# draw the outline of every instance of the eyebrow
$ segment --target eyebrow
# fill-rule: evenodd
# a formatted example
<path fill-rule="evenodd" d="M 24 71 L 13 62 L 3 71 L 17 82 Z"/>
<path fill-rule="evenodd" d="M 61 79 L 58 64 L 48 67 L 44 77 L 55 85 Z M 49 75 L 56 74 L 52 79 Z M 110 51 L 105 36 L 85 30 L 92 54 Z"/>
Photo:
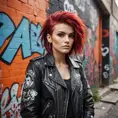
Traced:
<path fill-rule="evenodd" d="M 74 32 L 68 33 L 63 31 L 59 31 L 56 33 L 60 33 L 69 34 L 74 34 Z"/>

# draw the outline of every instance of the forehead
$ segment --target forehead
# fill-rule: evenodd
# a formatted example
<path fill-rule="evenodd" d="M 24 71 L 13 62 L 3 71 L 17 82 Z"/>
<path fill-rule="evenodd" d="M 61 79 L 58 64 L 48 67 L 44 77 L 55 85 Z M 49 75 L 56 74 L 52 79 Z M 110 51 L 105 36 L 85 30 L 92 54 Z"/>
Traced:
<path fill-rule="evenodd" d="M 73 33 L 74 31 L 73 27 L 67 24 L 61 23 L 57 24 L 54 26 L 53 32 L 62 32 L 69 33 Z"/>

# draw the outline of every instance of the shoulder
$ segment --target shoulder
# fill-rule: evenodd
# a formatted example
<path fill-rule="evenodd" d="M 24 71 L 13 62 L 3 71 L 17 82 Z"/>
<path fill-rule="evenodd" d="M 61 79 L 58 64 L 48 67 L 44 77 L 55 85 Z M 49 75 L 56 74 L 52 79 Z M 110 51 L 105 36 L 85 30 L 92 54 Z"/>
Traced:
<path fill-rule="evenodd" d="M 44 61 L 44 55 L 42 55 L 31 59 L 29 63 L 29 66 L 36 68 L 38 67 L 39 68 L 43 67 Z"/>
<path fill-rule="evenodd" d="M 44 56 L 45 55 L 42 55 L 31 59 L 30 62 L 35 62 L 43 60 Z"/>
<path fill-rule="evenodd" d="M 74 66 L 78 68 L 82 67 L 82 62 L 79 56 L 80 55 L 72 55 L 68 58 L 70 58 L 71 62 Z"/>
<path fill-rule="evenodd" d="M 75 61 L 81 66 L 82 66 L 82 62 L 79 55 L 76 55 L 75 58 L 76 58 Z"/>

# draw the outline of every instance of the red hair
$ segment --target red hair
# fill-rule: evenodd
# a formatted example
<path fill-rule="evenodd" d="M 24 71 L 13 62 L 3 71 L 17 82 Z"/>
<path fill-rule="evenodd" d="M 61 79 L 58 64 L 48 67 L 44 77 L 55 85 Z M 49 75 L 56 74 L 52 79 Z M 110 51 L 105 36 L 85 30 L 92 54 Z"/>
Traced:
<path fill-rule="evenodd" d="M 74 49 L 75 53 L 80 53 L 82 52 L 85 39 L 85 31 L 86 27 L 80 18 L 76 15 L 70 12 L 66 11 L 58 11 L 54 13 L 49 16 L 45 22 L 42 28 L 42 30 L 39 37 L 40 37 L 41 41 L 45 47 L 47 51 L 47 52 L 51 52 L 52 54 L 52 48 L 51 48 L 49 43 L 47 39 L 47 34 L 48 34 L 52 35 L 54 28 L 55 25 L 60 23 L 64 23 L 69 25 L 73 27 L 74 31 L 74 43 L 71 51 L 71 53 Z"/>

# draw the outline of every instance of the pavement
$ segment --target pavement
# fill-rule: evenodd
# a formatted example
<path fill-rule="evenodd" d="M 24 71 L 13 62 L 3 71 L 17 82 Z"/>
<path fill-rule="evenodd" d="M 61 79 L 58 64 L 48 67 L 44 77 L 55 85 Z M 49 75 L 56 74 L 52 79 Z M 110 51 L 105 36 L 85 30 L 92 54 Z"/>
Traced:
<path fill-rule="evenodd" d="M 116 105 L 111 108 L 107 114 L 105 114 L 103 118 L 118 118 L 118 102 Z"/>
<path fill-rule="evenodd" d="M 94 118 L 118 118 L 118 78 L 117 78 L 114 83 L 114 84 L 108 86 L 104 88 L 100 88 L 99 91 L 99 95 L 101 96 L 101 100 L 99 102 L 95 103 L 95 114 Z"/>

